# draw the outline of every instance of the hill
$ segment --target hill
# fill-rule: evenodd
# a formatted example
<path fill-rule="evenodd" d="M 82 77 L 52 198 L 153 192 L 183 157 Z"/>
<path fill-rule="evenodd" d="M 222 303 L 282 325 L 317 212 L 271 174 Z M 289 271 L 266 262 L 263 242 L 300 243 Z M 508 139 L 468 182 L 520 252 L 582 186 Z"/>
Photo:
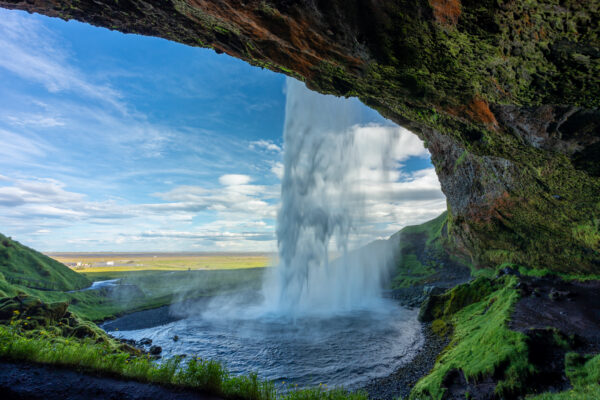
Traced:
<path fill-rule="evenodd" d="M 419 225 L 407 226 L 389 238 L 389 245 L 396 253 L 395 271 L 391 287 L 395 289 L 435 284 L 436 286 L 449 287 L 468 280 L 472 272 L 475 272 L 471 263 L 464 255 L 453 251 L 448 239 L 448 213 L 444 212 L 434 219 Z"/>
<path fill-rule="evenodd" d="M 0 273 L 8 283 L 15 285 L 19 285 L 34 289 L 67 291 L 80 289 L 91 285 L 91 281 L 86 277 L 73 271 L 61 263 L 1 234 L 0 235 Z"/>

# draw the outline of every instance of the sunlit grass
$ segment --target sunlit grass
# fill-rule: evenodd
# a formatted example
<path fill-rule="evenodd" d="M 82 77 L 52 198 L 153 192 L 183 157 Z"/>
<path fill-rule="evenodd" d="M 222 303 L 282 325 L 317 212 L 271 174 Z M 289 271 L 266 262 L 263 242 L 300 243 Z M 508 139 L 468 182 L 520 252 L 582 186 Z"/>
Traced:
<path fill-rule="evenodd" d="M 507 324 L 515 304 L 519 297 L 514 287 L 516 279 L 507 277 L 504 284 L 497 287 L 491 286 L 491 282 L 483 277 L 467 284 L 461 285 L 444 295 L 449 299 L 445 305 L 451 309 L 438 311 L 438 315 L 447 314 L 454 330 L 452 342 L 438 358 L 432 371 L 416 384 L 411 394 L 411 399 L 421 399 L 425 398 L 442 399 L 445 391 L 442 384 L 444 378 L 452 369 L 461 369 L 469 382 L 493 375 L 501 365 L 507 366 L 496 387 L 496 394 L 501 397 L 522 389 L 523 381 L 535 371 L 528 359 L 528 351 L 525 334 L 510 330 Z M 453 308 L 453 302 L 458 305 Z"/>
<path fill-rule="evenodd" d="M 139 381 L 194 389 L 228 399 L 265 400 L 279 399 L 286 400 L 340 400 L 344 399 L 355 400 L 367 400 L 367 395 L 363 392 L 349 392 L 340 388 L 329 390 L 321 386 L 308 389 L 294 389 L 285 393 L 278 393 L 272 382 L 259 379 L 255 373 L 244 376 L 232 376 L 221 363 L 196 357 L 186 358 L 176 357 L 157 363 L 147 356 L 134 356 L 128 353 L 114 350 L 108 343 L 96 343 L 90 340 L 69 339 L 48 337 L 45 331 L 37 333 L 38 337 L 28 337 L 21 334 L 16 327 L 0 325 L 0 357 L 4 359 L 57 365 L 122 377 Z"/>

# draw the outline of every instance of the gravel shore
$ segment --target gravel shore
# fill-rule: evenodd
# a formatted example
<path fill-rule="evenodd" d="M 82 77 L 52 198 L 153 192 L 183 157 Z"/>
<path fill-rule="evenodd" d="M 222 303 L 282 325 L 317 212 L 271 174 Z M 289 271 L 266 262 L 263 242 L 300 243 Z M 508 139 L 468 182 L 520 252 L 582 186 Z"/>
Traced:
<path fill-rule="evenodd" d="M 412 360 L 395 371 L 389 376 L 373 380 L 366 385 L 363 389 L 369 394 L 370 399 L 383 400 L 390 400 L 407 397 L 411 390 L 418 380 L 424 376 L 432 369 L 436 359 L 440 352 L 446 347 L 449 342 L 449 338 L 443 338 L 438 336 L 431 331 L 430 322 L 422 325 L 423 334 L 425 340 L 423 346 Z"/>

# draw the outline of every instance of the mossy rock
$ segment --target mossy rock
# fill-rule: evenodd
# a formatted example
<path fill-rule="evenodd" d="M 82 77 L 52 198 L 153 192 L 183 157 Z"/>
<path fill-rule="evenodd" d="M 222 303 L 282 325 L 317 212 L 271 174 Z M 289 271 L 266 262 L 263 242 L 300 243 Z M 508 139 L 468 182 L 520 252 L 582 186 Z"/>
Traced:
<path fill-rule="evenodd" d="M 491 293 L 496 289 L 496 285 L 494 281 L 484 277 L 480 277 L 469 283 L 462 284 L 440 295 L 431 295 L 425 300 L 420 309 L 418 317 L 419 321 L 424 322 L 429 322 L 450 316 L 469 305 L 480 301 Z"/>

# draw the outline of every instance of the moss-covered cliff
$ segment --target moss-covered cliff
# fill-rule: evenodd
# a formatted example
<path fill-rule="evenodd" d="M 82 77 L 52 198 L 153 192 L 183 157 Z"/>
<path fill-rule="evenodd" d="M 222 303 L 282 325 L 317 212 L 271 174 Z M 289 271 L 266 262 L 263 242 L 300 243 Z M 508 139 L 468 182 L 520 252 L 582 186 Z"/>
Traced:
<path fill-rule="evenodd" d="M 195 46 L 209 47 L 257 65 L 294 76 L 320 92 L 359 97 L 364 103 L 380 111 L 385 116 L 414 131 L 426 141 L 448 202 L 450 235 L 457 249 L 469 255 L 476 267 L 490 266 L 506 261 L 569 272 L 600 272 L 600 39 L 600 2 L 596 0 L 476 0 L 296 0 L 168 0 L 0 0 L 0 6 L 85 22 L 117 30 L 157 36 Z"/>

